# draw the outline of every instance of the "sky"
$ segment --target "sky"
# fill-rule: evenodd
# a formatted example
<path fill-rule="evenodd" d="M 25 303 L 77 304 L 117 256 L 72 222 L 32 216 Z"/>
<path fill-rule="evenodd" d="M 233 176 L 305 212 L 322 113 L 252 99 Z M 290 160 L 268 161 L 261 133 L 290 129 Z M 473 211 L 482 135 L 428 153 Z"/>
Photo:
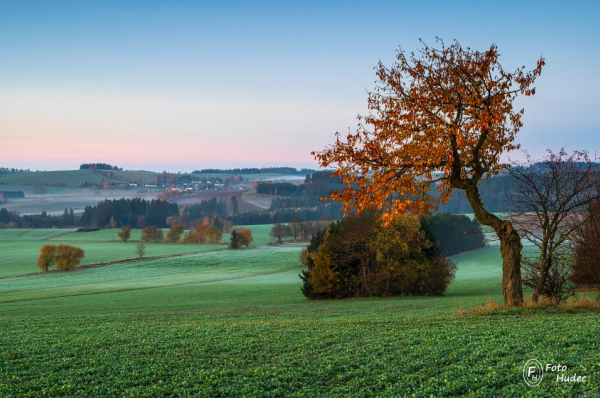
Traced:
<path fill-rule="evenodd" d="M 420 38 L 431 44 L 437 35 L 447 42 L 457 39 L 463 46 L 484 50 L 494 43 L 499 47 L 501 65 L 510 71 L 522 65 L 533 68 L 541 55 L 547 63 L 536 84 L 538 94 L 517 103 L 526 109 L 518 142 L 535 157 L 543 156 L 545 148 L 600 150 L 600 1 L 439 1 L 301 1 L 297 2 L 167 1 L 35 1 L 0 1 L 0 166 L 48 170 L 77 168 L 82 162 L 106 162 L 130 169 L 189 171 L 200 168 L 280 166 L 317 167 L 310 153 L 334 142 L 336 131 L 345 132 L 357 125 L 356 115 L 366 112 L 367 91 L 375 87 L 374 67 L 379 60 L 390 66 L 398 49 L 417 50 Z"/>

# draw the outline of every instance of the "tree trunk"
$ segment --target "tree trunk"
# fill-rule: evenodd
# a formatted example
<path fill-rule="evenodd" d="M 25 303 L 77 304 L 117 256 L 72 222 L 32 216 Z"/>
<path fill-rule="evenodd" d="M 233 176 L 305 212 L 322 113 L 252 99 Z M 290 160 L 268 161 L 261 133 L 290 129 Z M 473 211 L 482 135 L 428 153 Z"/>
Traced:
<path fill-rule="evenodd" d="M 521 252 L 522 246 L 519 234 L 508 220 L 502 220 L 492 213 L 488 212 L 483 206 L 476 183 L 469 184 L 464 188 L 477 220 L 483 225 L 489 226 L 493 228 L 500 240 L 501 245 L 500 250 L 503 261 L 503 278 L 502 282 L 503 290 L 504 303 L 506 307 L 520 306 L 523 301 L 523 296 L 521 274 Z"/>
<path fill-rule="evenodd" d="M 548 272 L 550 268 L 550 260 L 546 259 L 542 259 L 540 266 L 540 277 L 537 283 L 532 296 L 532 300 L 535 304 L 539 301 L 539 297 L 541 296 L 546 283 Z"/>
<path fill-rule="evenodd" d="M 512 228 L 512 224 L 507 221 L 503 221 L 500 231 L 496 231 L 500 239 L 501 245 L 501 254 L 503 261 L 503 290 L 504 304 L 509 307 L 522 305 L 523 300 L 523 296 L 521 274 L 521 252 L 522 246 L 519 234 Z"/>

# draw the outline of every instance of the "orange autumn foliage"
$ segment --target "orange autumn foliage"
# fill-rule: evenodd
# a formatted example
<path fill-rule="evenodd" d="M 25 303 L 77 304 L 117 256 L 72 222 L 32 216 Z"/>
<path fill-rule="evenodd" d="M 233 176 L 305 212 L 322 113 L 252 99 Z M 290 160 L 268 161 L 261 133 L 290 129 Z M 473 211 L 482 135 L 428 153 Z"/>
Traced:
<path fill-rule="evenodd" d="M 338 192 L 331 192 L 329 198 L 343 203 L 344 213 L 359 213 L 374 208 L 381 211 L 384 224 L 388 224 L 400 214 L 426 215 L 437 209 L 440 202 L 447 203 L 454 189 L 464 191 L 480 224 L 492 227 L 500 239 L 503 262 L 503 293 L 506 306 L 520 305 L 523 301 L 520 265 L 522 248 L 518 232 L 508 220 L 503 220 L 486 210 L 479 195 L 478 182 L 509 167 L 500 160 L 502 154 L 518 148 L 514 138 L 522 126 L 521 120 L 524 110 L 514 110 L 513 102 L 519 95 L 530 96 L 535 94 L 534 82 L 540 74 L 545 61 L 540 58 L 535 69 L 526 72 L 524 66 L 511 72 L 506 72 L 498 61 L 499 55 L 496 45 L 482 52 L 463 47 L 456 41 L 447 48 L 439 38 L 440 48 L 431 47 L 424 43 L 416 53 L 398 52 L 395 63 L 389 69 L 380 62 L 376 69 L 379 83 L 368 97 L 368 116 L 359 116 L 359 126 L 355 133 L 349 132 L 344 142 L 337 133 L 336 143 L 319 152 L 312 152 L 322 168 L 335 167 L 333 176 L 341 178 L 344 188 Z"/>
<path fill-rule="evenodd" d="M 519 93 L 528 96 L 535 94 L 532 84 L 541 71 L 545 61 L 541 58 L 533 71 L 525 72 L 524 67 L 507 73 L 498 62 L 499 54 L 495 45 L 483 52 L 462 48 L 457 41 L 447 48 L 441 41 L 441 48 L 434 48 L 422 43 L 422 48 L 416 53 L 397 52 L 397 62 L 389 69 L 380 62 L 376 69 L 379 83 L 368 99 L 369 116 L 358 116 L 360 123 L 357 132 L 348 134 L 345 141 L 340 140 L 339 132 L 335 143 L 321 152 L 312 152 L 322 167 L 337 166 L 333 176 L 341 177 L 346 187 L 342 192 L 331 192 L 330 199 L 343 202 L 345 213 L 355 210 L 359 213 L 374 206 L 383 210 L 387 222 L 404 213 L 427 214 L 450 199 L 452 188 L 464 189 L 466 180 L 478 181 L 509 166 L 499 161 L 502 153 L 518 148 L 513 139 L 522 125 L 523 110 L 515 111 L 512 103 Z M 435 186 L 440 193 L 437 197 L 431 194 L 430 189 Z"/>

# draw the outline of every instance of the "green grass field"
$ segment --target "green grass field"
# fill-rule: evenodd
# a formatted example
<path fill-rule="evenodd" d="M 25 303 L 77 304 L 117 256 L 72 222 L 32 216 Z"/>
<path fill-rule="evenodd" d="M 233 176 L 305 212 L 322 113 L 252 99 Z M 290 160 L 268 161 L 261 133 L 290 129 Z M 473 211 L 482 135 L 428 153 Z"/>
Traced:
<path fill-rule="evenodd" d="M 67 244 L 81 247 L 85 252 L 85 257 L 81 265 L 100 263 L 137 258 L 136 246 L 141 237 L 141 230 L 137 229 L 132 230 L 130 242 L 122 243 L 118 237 L 118 229 L 104 230 L 86 233 L 78 233 L 71 229 L 0 229 L 0 253 L 2 253 L 2 260 L 0 264 L 0 277 L 13 276 L 38 272 L 36 264 L 39 248 L 45 244 Z M 156 244 L 150 243 L 146 244 L 146 257 L 177 255 L 187 253 L 221 249 L 225 249 L 231 234 L 224 234 L 220 244 Z M 272 225 L 257 225 L 248 227 L 253 231 L 254 246 L 264 245 L 270 242 L 269 232 Z"/>
<path fill-rule="evenodd" d="M 41 185 L 41 184 L 54 185 L 76 186 L 83 182 L 96 183 L 102 180 L 107 181 L 118 181 L 113 179 L 107 178 L 88 170 L 66 170 L 62 171 L 47 171 L 11 173 L 0 173 L 0 181 L 6 184 Z"/>
<path fill-rule="evenodd" d="M 300 294 L 298 246 L 214 252 L 94 268 L 79 271 L 0 279 L 0 396 L 122 396 L 126 397 L 217 396 L 323 397 L 454 396 L 487 397 L 506 396 L 598 396 L 600 363 L 600 315 L 583 311 L 520 311 L 492 315 L 458 316 L 458 310 L 484 304 L 489 299 L 501 301 L 501 264 L 497 248 L 491 247 L 453 257 L 458 267 L 457 279 L 444 297 L 410 297 L 309 301 Z M 523 363 L 530 358 L 568 365 L 567 373 L 590 376 L 586 384 L 558 384 L 548 374 L 538 388 L 527 387 L 522 378 Z"/>

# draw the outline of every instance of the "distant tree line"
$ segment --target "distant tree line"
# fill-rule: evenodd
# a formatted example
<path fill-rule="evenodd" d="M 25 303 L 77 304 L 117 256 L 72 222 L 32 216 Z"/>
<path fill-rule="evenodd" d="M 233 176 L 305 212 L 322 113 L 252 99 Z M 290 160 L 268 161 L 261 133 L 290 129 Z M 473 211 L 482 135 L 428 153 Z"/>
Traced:
<path fill-rule="evenodd" d="M 291 167 L 265 167 L 263 168 L 245 168 L 223 169 L 210 169 L 194 170 L 191 174 L 252 174 L 271 173 L 275 174 L 298 175 L 304 175 L 313 173 L 315 170 L 303 168 L 299 170 L 295 168 Z"/>
<path fill-rule="evenodd" d="M 299 185 L 285 182 L 262 182 L 257 185 L 257 193 L 294 197 L 308 197 L 319 198 L 326 195 L 332 191 L 338 191 L 342 189 L 341 179 L 331 176 L 329 171 L 318 171 L 306 176 L 304 183 Z"/>
<path fill-rule="evenodd" d="M 290 196 L 296 194 L 299 190 L 299 186 L 295 184 L 284 182 L 272 182 L 262 182 L 258 184 L 256 189 L 259 194 L 279 195 L 286 196 Z"/>
<path fill-rule="evenodd" d="M 478 186 L 481 198 L 487 209 L 492 212 L 510 212 L 512 206 L 509 199 L 510 193 L 516 186 L 516 182 L 511 176 L 497 176 L 487 179 L 483 179 Z M 473 212 L 472 208 L 465 195 L 455 191 L 447 204 L 440 204 L 438 212 L 443 213 L 461 214 Z"/>
<path fill-rule="evenodd" d="M 307 208 L 296 208 L 282 209 L 274 211 L 266 210 L 258 212 L 240 212 L 228 218 L 236 225 L 253 225 L 262 224 L 285 223 L 289 222 L 294 218 L 299 218 L 305 221 L 326 220 L 336 220 L 341 218 L 341 212 L 342 204 L 333 202 L 331 203 L 322 203 L 320 206 Z"/>
<path fill-rule="evenodd" d="M 159 200 L 147 200 L 139 198 L 127 199 L 123 198 L 121 199 L 105 200 L 94 206 L 87 206 L 81 216 L 80 225 L 87 226 L 92 226 L 100 228 L 119 227 L 127 225 L 142 228 L 148 225 L 153 225 L 159 227 L 167 227 L 167 217 L 175 216 L 179 216 L 179 210 L 177 204 Z"/>
<path fill-rule="evenodd" d="M 280 223 L 286 223 L 297 217 L 305 221 L 326 220 L 337 220 L 341 218 L 342 204 L 337 202 L 322 201 L 319 199 L 332 191 L 342 190 L 341 179 L 331 176 L 329 171 L 317 171 L 311 175 L 307 175 L 303 184 L 277 183 L 270 182 L 257 184 L 257 192 L 262 193 L 281 195 L 282 197 L 273 199 L 269 210 L 257 212 L 241 212 L 230 217 L 231 221 L 237 225 L 246 225 Z"/>
<path fill-rule="evenodd" d="M 117 166 L 115 166 L 105 163 L 84 163 L 80 165 L 79 169 L 82 170 L 88 170 L 92 169 L 101 170 L 117 170 L 122 171 L 123 169 Z"/>
<path fill-rule="evenodd" d="M 189 216 L 190 219 L 200 219 L 200 218 L 216 216 L 225 217 L 227 216 L 227 206 L 226 202 L 222 199 L 218 200 L 214 197 L 209 200 L 204 200 L 196 204 L 191 206 L 184 209 L 183 213 Z"/>
<path fill-rule="evenodd" d="M 463 252 L 477 249 L 485 246 L 485 238 L 480 225 L 475 219 L 471 219 L 464 215 L 455 215 L 447 213 L 433 215 L 429 217 L 421 217 L 421 224 L 423 229 L 427 231 L 439 247 L 441 254 L 447 256 L 451 256 Z"/>
<path fill-rule="evenodd" d="M 42 211 L 40 214 L 26 215 L 22 216 L 5 208 L 0 208 L 0 229 L 5 228 L 59 228 L 77 226 L 78 220 L 75 216 L 73 209 L 65 209 L 64 215 L 57 216 L 49 215 L 46 211 Z"/>
<path fill-rule="evenodd" d="M 24 198 L 25 196 L 23 191 L 0 191 L 0 200 L 5 199 L 15 199 Z"/>
<path fill-rule="evenodd" d="M 285 238 L 292 238 L 294 242 L 301 241 L 309 241 L 315 233 L 324 229 L 329 225 L 331 221 L 322 220 L 320 221 L 303 221 L 302 219 L 295 217 L 287 224 L 275 223 L 270 232 L 270 237 L 278 243 L 282 243 Z"/>
<path fill-rule="evenodd" d="M 20 169 L 14 168 L 0 167 L 0 173 L 14 173 L 27 172 L 31 172 L 31 170 L 29 169 Z"/>

